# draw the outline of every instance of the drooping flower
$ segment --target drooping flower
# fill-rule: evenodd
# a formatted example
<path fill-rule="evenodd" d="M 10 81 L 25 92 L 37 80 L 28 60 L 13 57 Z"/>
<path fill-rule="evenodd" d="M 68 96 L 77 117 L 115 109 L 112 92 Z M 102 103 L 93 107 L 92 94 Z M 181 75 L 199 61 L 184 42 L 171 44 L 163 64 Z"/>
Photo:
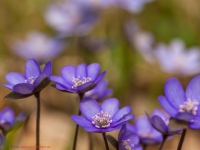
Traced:
<path fill-rule="evenodd" d="M 163 138 L 161 133 L 154 129 L 150 123 L 149 122 L 147 118 L 143 116 L 140 117 L 139 116 L 135 122 L 135 126 L 136 132 L 140 139 L 141 143 L 149 145 L 158 143 L 162 142 L 162 140 Z"/>
<path fill-rule="evenodd" d="M 39 32 L 33 31 L 34 32 L 30 32 L 27 36 L 27 39 L 23 41 L 21 40 L 15 41 L 12 46 L 12 49 L 15 54 L 20 56 L 26 59 L 29 58 L 33 58 L 40 62 L 41 63 L 43 63 L 53 59 L 59 55 L 63 50 L 65 45 L 64 44 L 61 40 L 55 38 L 51 38 L 46 35 Z"/>
<path fill-rule="evenodd" d="M 76 67 L 71 65 L 64 66 L 61 70 L 61 76 L 51 76 L 50 79 L 56 83 L 56 88 L 61 91 L 63 91 L 75 93 L 84 93 L 94 88 L 101 79 L 103 78 L 106 73 L 106 71 L 105 71 L 99 75 L 100 67 L 101 66 L 97 63 L 93 63 L 87 66 L 84 62 Z"/>
<path fill-rule="evenodd" d="M 86 5 L 74 0 L 70 1 L 64 1 L 59 3 L 51 4 L 48 8 L 46 13 L 45 16 L 47 23 L 60 33 L 61 38 L 62 37 L 73 36 L 81 36 L 87 34 L 91 30 L 98 19 L 98 10 L 91 7 L 89 6 L 91 5 Z"/>
<path fill-rule="evenodd" d="M 167 80 L 165 84 L 164 89 L 165 96 L 162 96 L 162 95 L 158 97 L 159 102 L 161 105 L 170 116 L 179 120 L 189 121 L 188 122 L 188 124 L 191 129 L 200 129 L 200 109 L 199 105 L 200 101 L 200 75 L 197 75 L 190 81 L 185 92 L 180 82 L 175 78 L 171 78 Z"/>
<path fill-rule="evenodd" d="M 100 81 L 95 88 L 85 93 L 84 96 L 85 98 L 89 97 L 88 98 L 90 97 L 98 101 L 99 100 L 100 100 L 109 96 L 110 96 L 113 90 L 111 88 L 107 89 L 107 87 L 108 81 L 104 79 L 105 80 Z"/>
<path fill-rule="evenodd" d="M 127 124 L 124 124 L 120 130 L 118 137 L 118 142 L 119 150 L 142 150 L 142 148 L 139 144 L 139 140 L 140 142 L 139 138 L 136 133 L 132 132 L 131 133 L 131 129 L 130 131 L 129 128 Z"/>
<path fill-rule="evenodd" d="M 102 133 L 109 132 L 114 130 L 118 130 L 123 124 L 134 117 L 134 115 L 130 113 L 133 107 L 127 106 L 120 109 L 119 108 L 119 102 L 117 99 L 113 98 L 106 99 L 101 105 L 98 104 L 96 100 L 89 98 L 84 98 L 80 103 L 80 109 L 83 115 L 84 116 L 72 115 L 72 119 L 79 125 L 83 127 L 86 131 L 91 132 L 97 132 Z"/>
<path fill-rule="evenodd" d="M 200 49 L 197 47 L 193 47 L 187 50 L 185 47 L 184 42 L 179 39 L 173 39 L 168 47 L 166 45 L 162 43 L 157 45 L 156 49 L 155 50 L 155 56 L 157 59 L 161 67 L 161 69 L 169 73 L 174 74 L 189 76 L 190 75 L 194 75 L 200 72 L 200 67 L 199 69 L 200 61 Z"/>
<path fill-rule="evenodd" d="M 20 73 L 16 72 L 12 72 L 7 74 L 6 77 L 7 82 L 8 80 L 8 84 L 3 84 L 3 86 L 8 88 L 12 90 L 14 92 L 12 92 L 5 97 L 9 98 L 18 99 L 28 97 L 34 94 L 39 92 L 43 89 L 50 83 L 50 78 L 49 80 L 52 71 L 52 67 L 51 62 L 46 63 L 44 68 L 42 72 L 38 63 L 35 59 L 33 59 L 31 58 L 27 60 L 25 66 L 25 73 L 24 75 Z"/>
<path fill-rule="evenodd" d="M 164 112 L 159 109 L 155 109 L 153 112 L 151 117 L 146 113 L 147 116 L 149 121 L 154 128 L 158 131 L 162 133 L 164 135 L 170 135 L 175 134 L 181 131 L 183 129 L 175 130 L 170 128 L 169 123 L 170 116 L 167 116 Z"/>

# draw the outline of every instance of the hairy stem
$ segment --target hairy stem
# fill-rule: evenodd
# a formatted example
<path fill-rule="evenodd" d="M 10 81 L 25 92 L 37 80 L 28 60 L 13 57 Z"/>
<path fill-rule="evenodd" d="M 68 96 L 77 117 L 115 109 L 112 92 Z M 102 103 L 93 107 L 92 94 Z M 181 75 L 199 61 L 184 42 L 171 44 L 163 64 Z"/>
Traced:
<path fill-rule="evenodd" d="M 74 140 L 73 145 L 73 149 L 71 150 L 76 150 L 77 141 L 79 128 L 79 127 L 78 123 L 76 126 Z M 84 93 L 79 93 L 79 97 L 80 101 L 81 101 L 84 95 Z M 79 108 L 79 110 L 78 115 L 81 116 L 81 112 Z"/>
<path fill-rule="evenodd" d="M 159 148 L 159 150 L 163 150 L 162 149 L 166 140 L 168 136 L 169 135 L 164 135 L 163 133 L 163 140 Z"/>
<path fill-rule="evenodd" d="M 36 93 L 35 95 L 37 102 L 37 107 L 36 122 L 36 150 L 37 150 L 41 149 L 39 148 L 40 144 L 40 114 L 41 110 L 40 99 L 40 92 Z"/>
<path fill-rule="evenodd" d="M 183 129 L 180 140 L 178 146 L 177 150 L 181 150 L 182 148 L 182 147 L 185 137 L 187 129 Z"/>
<path fill-rule="evenodd" d="M 108 141 L 107 143 L 106 133 L 102 133 L 105 144 L 106 148 L 106 150 L 109 150 Z"/>

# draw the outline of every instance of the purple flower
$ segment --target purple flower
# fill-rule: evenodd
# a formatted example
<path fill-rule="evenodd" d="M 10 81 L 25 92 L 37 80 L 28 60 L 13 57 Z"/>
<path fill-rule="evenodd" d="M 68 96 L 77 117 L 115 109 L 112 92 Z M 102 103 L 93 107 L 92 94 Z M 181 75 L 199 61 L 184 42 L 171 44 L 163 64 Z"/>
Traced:
<path fill-rule="evenodd" d="M 141 142 L 144 144 L 151 145 L 149 144 L 154 144 L 162 142 L 162 134 L 153 128 L 151 124 L 149 122 L 147 118 L 142 116 L 143 117 L 138 117 L 136 121 L 135 122 L 135 126 L 136 132 L 139 137 Z"/>
<path fill-rule="evenodd" d="M 159 109 L 155 109 L 152 114 L 152 117 L 150 117 L 146 112 L 147 118 L 148 116 L 149 121 L 154 128 L 158 131 L 162 133 L 164 135 L 176 134 L 177 133 L 181 131 L 183 129 L 175 130 L 170 129 L 169 124 L 169 118 L 171 118 L 164 113 L 164 112 Z"/>
<path fill-rule="evenodd" d="M 116 0 L 116 1 L 118 4 L 118 6 L 123 8 L 132 13 L 140 13 L 143 9 L 144 5 L 150 2 L 155 1 L 153 0 Z"/>
<path fill-rule="evenodd" d="M 64 66 L 61 70 L 61 76 L 51 76 L 51 78 L 50 79 L 55 82 L 56 82 L 56 88 L 61 91 L 71 92 L 76 93 L 84 93 L 94 88 L 97 84 L 104 76 L 106 73 L 106 71 L 105 71 L 99 75 L 100 67 L 101 66 L 97 63 L 93 63 L 87 66 L 84 62 L 76 67 L 71 65 Z"/>
<path fill-rule="evenodd" d="M 139 144 L 139 137 L 135 133 L 130 131 L 129 129 L 129 125 L 128 124 L 124 124 L 121 129 L 118 136 L 118 140 L 119 150 L 142 150 L 142 148 Z"/>
<path fill-rule="evenodd" d="M 164 89 L 165 96 L 162 96 L 162 95 L 158 97 L 159 102 L 161 105 L 170 116 L 179 120 L 183 120 L 188 121 L 189 127 L 192 129 L 200 129 L 200 110 L 199 106 L 200 100 L 200 75 L 198 75 L 193 78 L 189 83 L 185 92 L 180 82 L 175 78 L 171 78 L 167 80 L 165 84 Z"/>
<path fill-rule="evenodd" d="M 25 121 L 27 117 L 25 113 L 25 112 L 20 113 L 15 119 L 14 111 L 9 107 L 4 108 L 1 112 L 0 110 L 0 128 L 3 129 L 4 134 L 5 133 L 9 131 L 12 127 L 13 126 L 21 122 L 24 122 Z"/>
<path fill-rule="evenodd" d="M 27 36 L 27 39 L 23 41 L 19 40 L 14 42 L 12 49 L 14 53 L 26 59 L 31 57 L 32 58 L 33 58 L 40 62 L 46 62 L 53 59 L 57 56 L 62 52 L 64 48 L 64 44 L 61 40 L 57 39 L 50 38 L 47 36 L 41 33 L 33 31 L 34 32 L 30 32 Z"/>
<path fill-rule="evenodd" d="M 186 75 L 184 76 L 190 75 L 194 75 L 200 72 L 200 49 L 197 47 L 193 47 L 188 50 L 185 47 L 184 42 L 179 39 L 173 39 L 168 47 L 166 45 L 162 43 L 157 46 L 155 50 L 155 55 L 161 67 L 161 69 L 169 73 L 181 75 Z"/>
<path fill-rule="evenodd" d="M 95 88 L 85 93 L 84 96 L 85 98 L 89 97 L 88 98 L 90 97 L 98 101 L 99 100 L 100 100 L 109 96 L 110 96 L 113 91 L 113 90 L 109 88 L 108 90 L 107 87 L 108 81 L 104 79 L 105 80 L 100 81 Z"/>
<path fill-rule="evenodd" d="M 74 35 L 77 36 L 81 36 L 86 34 L 91 30 L 98 19 L 98 12 L 97 10 L 92 8 L 88 5 L 84 5 L 77 1 L 66 1 L 58 3 L 54 4 L 51 4 L 48 8 L 46 13 L 45 16 L 46 19 L 48 24 L 57 30 L 61 35 L 65 37 Z"/>
<path fill-rule="evenodd" d="M 101 133 L 117 130 L 127 121 L 133 118 L 135 116 L 132 114 L 130 114 L 132 107 L 128 106 L 119 109 L 119 102 L 117 99 L 113 98 L 106 99 L 100 106 L 97 102 L 97 101 L 90 98 L 84 98 L 80 103 L 80 109 L 83 115 L 84 116 L 72 115 L 72 119 L 79 125 L 83 127 L 86 131 L 91 132 L 97 132 Z"/>
<path fill-rule="evenodd" d="M 22 74 L 17 72 L 13 72 L 9 73 L 6 75 L 6 79 L 8 82 L 8 84 L 6 84 L 2 85 L 12 90 L 16 95 L 17 93 L 19 97 L 16 97 L 13 99 L 24 98 L 19 96 L 23 96 L 27 97 L 41 91 L 44 88 L 48 85 L 50 81 L 49 78 L 51 74 L 52 70 L 52 67 L 51 62 L 46 63 L 45 67 L 44 68 L 42 72 L 38 63 L 35 59 L 30 58 L 30 59 L 27 60 L 25 66 L 25 75 Z M 10 95 L 11 96 L 13 93 Z"/>

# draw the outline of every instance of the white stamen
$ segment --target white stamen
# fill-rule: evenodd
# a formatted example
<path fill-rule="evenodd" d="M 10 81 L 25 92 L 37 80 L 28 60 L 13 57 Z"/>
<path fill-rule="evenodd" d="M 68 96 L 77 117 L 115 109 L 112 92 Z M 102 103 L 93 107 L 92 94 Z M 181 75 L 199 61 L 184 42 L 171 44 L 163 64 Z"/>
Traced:
<path fill-rule="evenodd" d="M 134 144 L 130 144 L 130 139 L 126 139 L 128 140 L 122 140 L 122 143 L 125 149 L 128 150 L 132 150 L 130 149 L 134 148 Z"/>
<path fill-rule="evenodd" d="M 179 112 L 188 112 L 193 114 L 194 115 L 198 114 L 197 113 L 199 102 L 197 100 L 193 100 L 193 102 L 190 98 L 186 101 L 185 101 L 183 105 L 179 105 Z"/>
<path fill-rule="evenodd" d="M 110 120 L 110 115 L 106 112 L 105 112 L 102 110 L 101 112 L 91 118 L 93 119 L 92 124 L 96 125 L 95 126 L 95 127 L 100 128 L 104 128 L 109 127 L 112 122 L 112 120 Z"/>
<path fill-rule="evenodd" d="M 34 84 L 34 80 L 35 81 L 33 76 L 31 76 L 27 81 L 27 79 L 23 82 L 28 83 L 29 83 L 33 85 Z M 36 78 L 37 78 L 37 77 L 36 76 Z"/>
<path fill-rule="evenodd" d="M 91 81 L 91 78 L 89 77 L 83 77 L 81 81 L 80 78 L 80 76 L 76 77 L 78 78 L 73 77 L 72 82 L 73 84 L 72 88 L 74 89 L 78 88 L 76 87 L 79 86 Z"/>

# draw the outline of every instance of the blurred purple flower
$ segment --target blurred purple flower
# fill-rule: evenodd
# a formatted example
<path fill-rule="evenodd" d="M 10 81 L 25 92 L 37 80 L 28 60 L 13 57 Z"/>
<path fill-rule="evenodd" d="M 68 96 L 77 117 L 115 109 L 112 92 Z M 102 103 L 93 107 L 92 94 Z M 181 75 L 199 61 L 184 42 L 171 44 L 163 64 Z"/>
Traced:
<path fill-rule="evenodd" d="M 10 107 L 5 107 L 4 109 L 0 111 L 0 131 L 1 129 L 0 138 L 0 149 L 1 147 L 4 143 L 5 141 L 5 137 L 4 137 L 11 129 L 13 127 L 19 123 L 20 123 L 21 123 L 25 121 L 27 117 L 25 112 L 20 113 L 15 119 L 14 112 Z M 20 117 L 20 119 L 21 117 L 20 122 L 19 122 L 18 118 Z M 22 116 L 23 114 L 23 118 Z"/>
<path fill-rule="evenodd" d="M 113 91 L 111 88 L 107 89 L 107 87 L 108 81 L 104 79 L 105 80 L 100 81 L 95 88 L 89 91 L 84 94 L 84 98 L 87 98 L 91 97 L 91 98 L 96 100 L 98 101 L 111 95 Z"/>
<path fill-rule="evenodd" d="M 10 107 L 8 107 L 4 108 L 1 112 L 0 110 L 0 126 L 2 130 L 3 128 L 4 132 L 6 132 L 11 129 L 11 127 L 17 124 L 25 121 L 27 117 L 26 113 L 25 112 L 21 112 L 15 119 L 14 112 Z"/>
<path fill-rule="evenodd" d="M 86 131 L 91 132 L 97 132 L 102 133 L 109 132 L 114 130 L 118 130 L 122 125 L 123 124 L 134 117 L 134 115 L 130 113 L 133 107 L 127 106 L 120 109 L 119 108 L 119 102 L 117 99 L 113 98 L 106 99 L 100 106 L 97 102 L 97 101 L 90 98 L 84 98 L 80 103 L 80 109 L 82 113 L 85 116 L 72 115 L 72 119 L 79 125 L 83 127 Z"/>
<path fill-rule="evenodd" d="M 164 112 L 159 109 L 155 109 L 153 112 L 151 117 L 147 114 L 146 114 L 149 120 L 149 121 L 154 128 L 158 131 L 162 133 L 164 135 L 170 135 L 175 134 L 181 131 L 183 129 L 175 130 L 170 129 L 169 124 L 169 120 L 170 116 L 167 116 Z"/>
<path fill-rule="evenodd" d="M 97 84 L 104 76 L 106 73 L 106 71 L 105 71 L 99 75 L 100 67 L 101 66 L 97 63 L 93 63 L 87 66 L 84 62 L 76 67 L 71 65 L 64 66 L 61 70 L 61 76 L 51 76 L 50 79 L 54 82 L 56 83 L 56 88 L 61 91 L 63 91 L 75 93 L 84 93 L 94 88 Z"/>
<path fill-rule="evenodd" d="M 161 67 L 161 69 L 169 73 L 181 75 L 194 75 L 198 73 L 200 73 L 200 49 L 196 47 L 191 48 L 188 50 L 185 49 L 185 45 L 184 44 L 181 40 L 177 39 L 173 39 L 175 40 L 172 40 L 169 46 L 165 46 L 167 45 L 161 43 L 161 44 L 158 45 L 155 51 L 155 55 L 157 58 Z"/>
<path fill-rule="evenodd" d="M 44 34 L 37 32 L 33 32 L 35 31 L 31 32 L 27 35 L 27 39 L 23 41 L 18 40 L 13 43 L 12 48 L 13 52 L 18 55 L 26 59 L 29 58 L 33 58 L 40 62 L 41 63 L 43 63 L 53 59 L 59 55 L 64 49 L 64 44 L 61 40 L 57 39 L 50 38 Z"/>
<path fill-rule="evenodd" d="M 118 137 L 118 140 L 119 150 L 142 150 L 142 148 L 139 144 L 139 137 L 135 133 L 130 131 L 129 129 L 129 125 L 128 124 L 124 124 L 120 130 Z"/>
<path fill-rule="evenodd" d="M 179 120 L 183 120 L 188 121 L 188 124 L 191 129 L 200 129 L 200 110 L 199 106 L 200 100 L 200 75 L 198 75 L 193 78 L 189 83 L 185 92 L 180 82 L 175 78 L 171 78 L 167 80 L 165 84 L 164 89 L 165 96 L 162 96 L 162 95 L 158 97 L 159 102 L 161 105 L 170 116 Z"/>
<path fill-rule="evenodd" d="M 140 118 L 139 116 L 135 122 L 135 126 L 136 132 L 139 137 L 141 142 L 144 144 L 145 144 L 149 145 L 158 143 L 162 142 L 163 136 L 162 138 L 162 134 L 153 128 L 152 125 L 151 125 L 146 117 L 141 116 Z"/>
<path fill-rule="evenodd" d="M 46 20 L 48 24 L 54 28 L 59 32 L 61 37 L 65 37 L 74 35 L 75 36 L 81 36 L 86 34 L 91 30 L 98 19 L 98 10 L 93 8 L 89 6 L 91 5 L 85 5 L 84 3 L 80 3 L 79 1 L 74 0 L 66 1 L 66 0 L 59 3 L 53 4 L 52 4 L 49 6 L 45 15 Z"/>
<path fill-rule="evenodd" d="M 140 13 L 143 9 L 144 5 L 148 3 L 155 1 L 153 0 L 116 0 L 116 2 L 118 5 L 118 6 L 123 8 L 132 13 Z"/>
<path fill-rule="evenodd" d="M 29 96 L 34 94 L 40 91 L 47 86 L 50 81 L 47 83 L 40 85 L 43 81 L 47 81 L 45 80 L 50 77 L 52 71 L 52 67 L 51 62 L 46 63 L 45 67 L 42 72 L 38 63 L 35 59 L 30 58 L 30 59 L 27 60 L 25 66 L 25 75 L 15 72 L 8 73 L 6 76 L 6 80 L 8 81 L 8 84 L 3 84 L 3 86 L 4 86 L 12 90 L 14 90 L 12 91 L 21 95 L 25 95 Z"/>
<path fill-rule="evenodd" d="M 145 32 L 140 30 L 137 23 L 133 21 L 130 21 L 125 23 L 125 33 L 127 36 L 128 40 L 131 44 L 134 49 L 144 58 L 147 62 L 152 63 L 156 60 L 155 59 L 153 51 L 153 46 L 155 41 L 154 37 L 151 33 Z"/>

